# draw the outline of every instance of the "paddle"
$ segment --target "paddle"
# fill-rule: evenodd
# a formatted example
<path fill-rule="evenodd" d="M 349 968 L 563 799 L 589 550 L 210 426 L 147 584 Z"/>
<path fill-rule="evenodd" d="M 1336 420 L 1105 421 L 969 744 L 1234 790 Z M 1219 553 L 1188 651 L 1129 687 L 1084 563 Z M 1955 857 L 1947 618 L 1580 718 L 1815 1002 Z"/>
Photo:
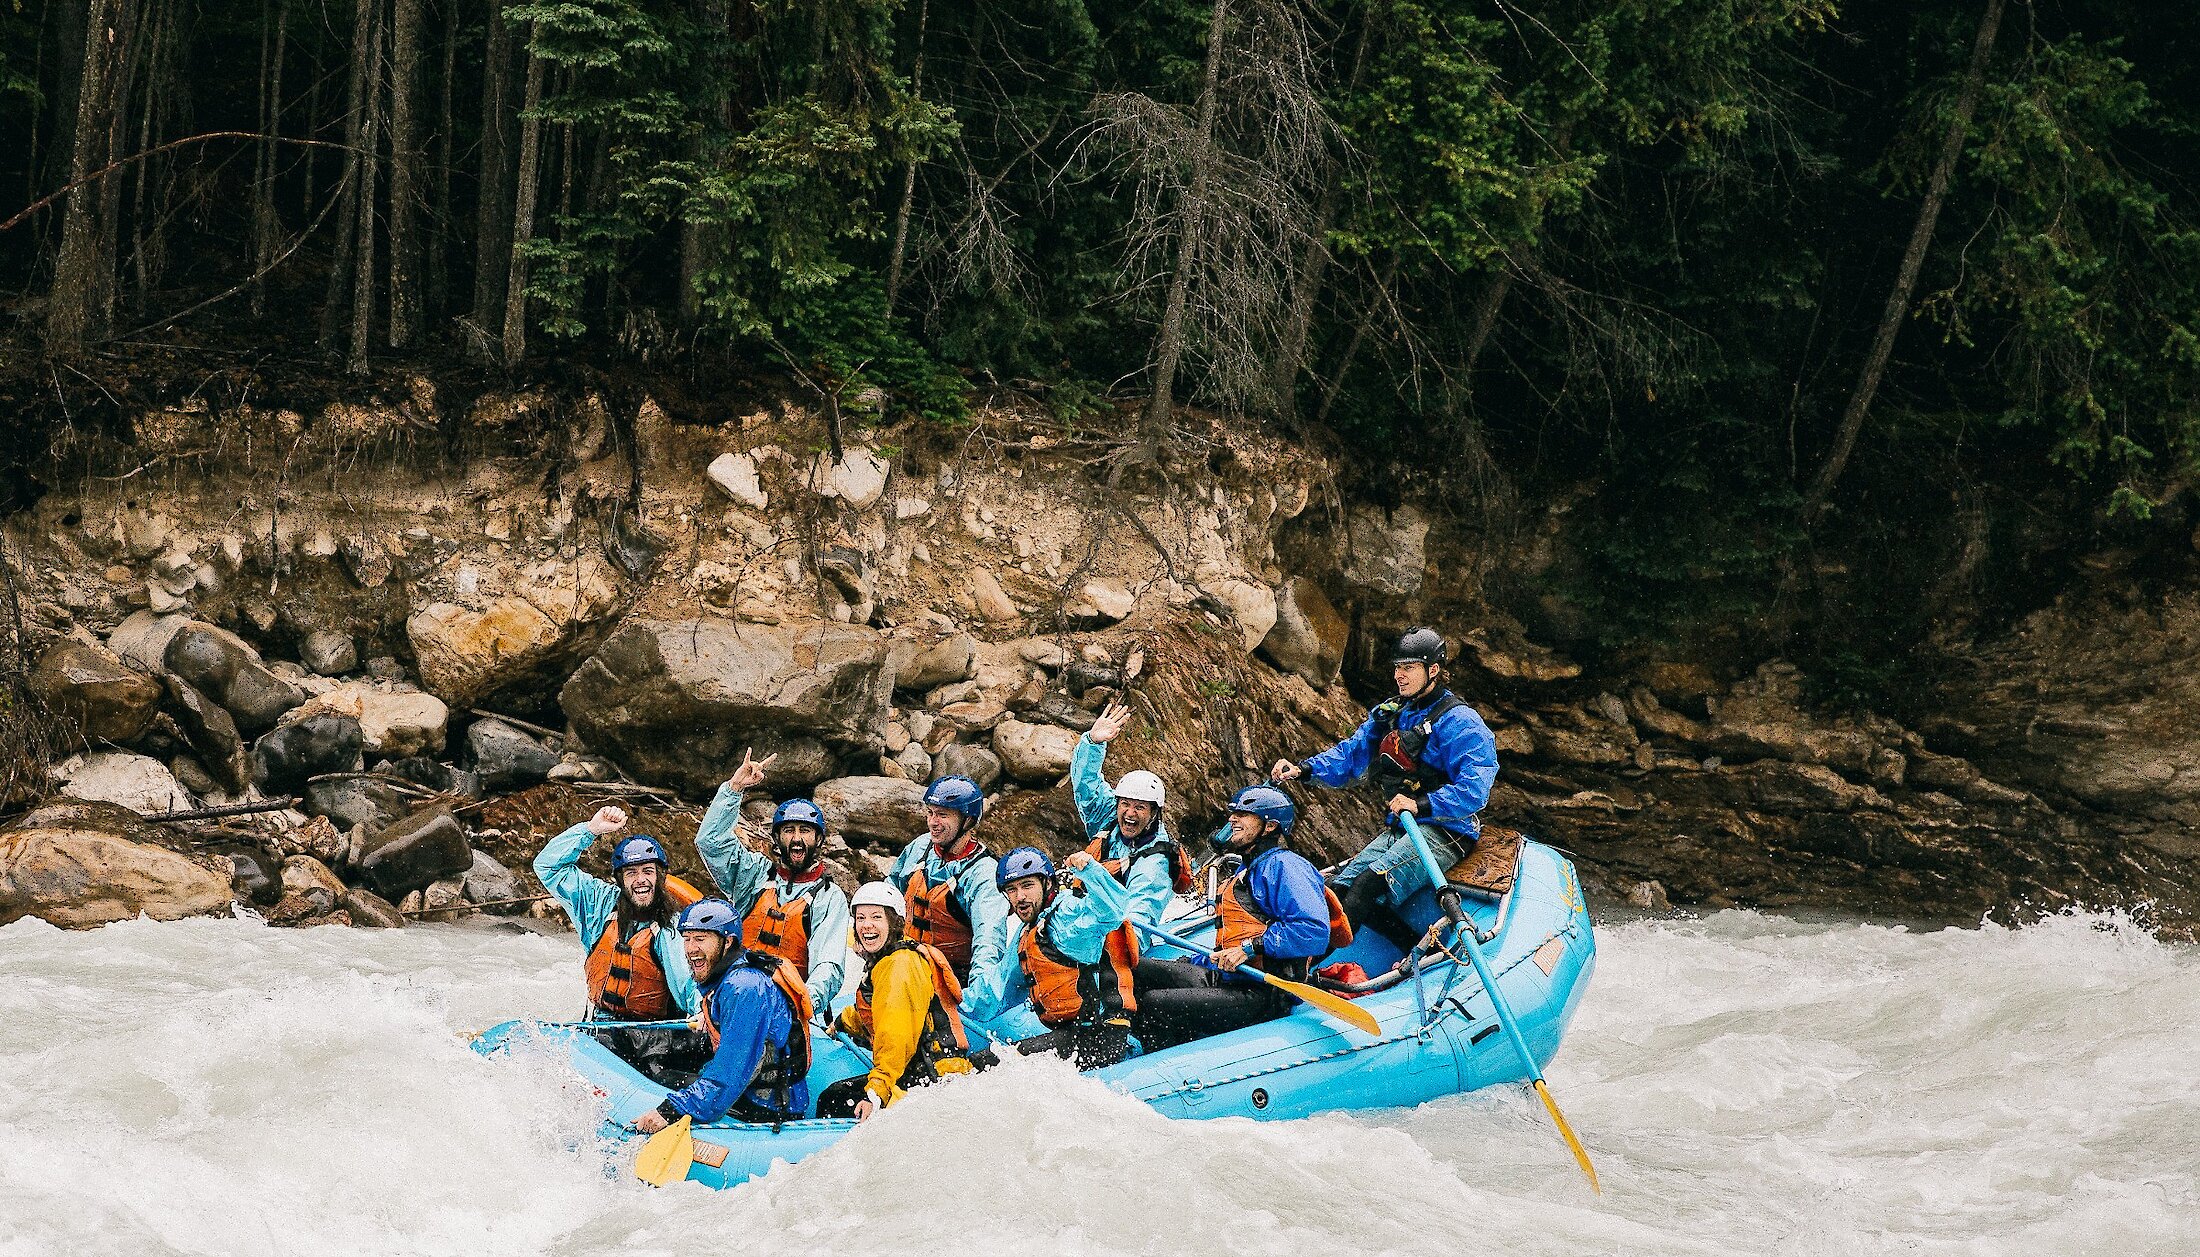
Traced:
<path fill-rule="evenodd" d="M 537 1029 L 568 1029 L 590 1031 L 631 1030 L 652 1030 L 690 1028 L 691 1024 L 688 1020 L 666 1020 L 627 1022 L 596 1020 L 591 1021 L 541 1022 L 530 1023 Z"/>
<path fill-rule="evenodd" d="M 1234 971 L 1240 975 L 1248 975 L 1339 1019 L 1371 1035 L 1380 1034 L 1380 1025 L 1373 1016 L 1350 1001 L 1310 985 L 1286 980 L 1263 972 L 1248 965 Z M 1157 939 L 1212 958 L 1212 954 L 1196 944 L 1141 921 L 1133 920 L 1133 924 L 1141 931 Z"/>
<path fill-rule="evenodd" d="M 684 1115 L 648 1139 L 636 1158 L 634 1166 L 636 1176 L 653 1187 L 662 1187 L 670 1182 L 684 1179 L 693 1160 L 693 1143 L 690 1118 Z"/>
<path fill-rule="evenodd" d="M 1485 959 L 1472 922 L 1460 905 L 1457 892 L 1447 890 L 1445 879 L 1414 816 L 1397 812 L 1396 817 L 1410 837 L 1443 908 L 1456 926 L 1455 935 L 1465 944 L 1471 962 L 1489 998 L 1499 1022 L 1530 1075 L 1532 1085 L 1596 1193 L 1602 1194 L 1597 1174 L 1585 1150 L 1549 1092 L 1540 1069 L 1527 1044 L 1511 1009 L 1500 991 Z"/>

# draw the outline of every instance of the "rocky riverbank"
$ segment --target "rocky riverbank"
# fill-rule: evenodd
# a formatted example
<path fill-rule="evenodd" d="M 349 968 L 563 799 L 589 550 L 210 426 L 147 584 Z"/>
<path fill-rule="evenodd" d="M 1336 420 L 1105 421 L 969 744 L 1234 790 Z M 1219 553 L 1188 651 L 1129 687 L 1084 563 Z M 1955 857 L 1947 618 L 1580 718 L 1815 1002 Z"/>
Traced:
<path fill-rule="evenodd" d="M 836 875 L 859 879 L 921 828 L 919 782 L 963 771 L 996 792 L 987 837 L 1066 848 L 1079 835 L 1064 776 L 1077 735 L 1109 700 L 1127 698 L 1142 719 L 1111 751 L 1111 772 L 1150 767 L 1170 782 L 1180 831 L 1204 833 L 1229 790 L 1353 727 L 1384 636 L 1412 620 L 1443 624 L 1461 657 L 1458 687 L 1496 727 L 1505 768 L 1490 814 L 1577 851 L 1593 889 L 1643 905 L 1819 906 L 1963 921 L 1991 912 L 2149 900 L 2173 930 L 2200 915 L 2192 842 L 2200 607 L 2188 594 L 2148 604 L 2083 589 L 1965 657 L 1917 725 L 1811 709 L 1799 671 L 1782 661 L 1657 656 L 1598 670 L 1536 642 L 1493 587 L 1531 585 L 1565 555 L 1562 511 L 1503 545 L 1444 515 L 1342 501 L 1321 455 L 1215 428 L 1199 435 L 1198 474 L 1143 493 L 1109 487 L 1113 442 L 1025 404 L 997 404 L 966 429 L 869 428 L 836 459 L 820 416 L 775 397 L 681 406 L 533 392 L 449 396 L 421 378 L 381 395 L 315 407 L 158 407 L 56 456 L 37 504 L 6 521 L 34 663 L 27 686 L 70 753 L 52 767 L 56 795 L 0 829 L 0 922 L 31 914 L 66 925 L 230 910 L 232 897 L 280 923 L 384 925 L 486 905 L 541 913 L 525 861 L 548 835 L 614 797 L 681 849 L 701 803 L 749 747 L 779 754 L 765 792 L 812 791 L 833 824 Z M 1328 859 L 1355 849 L 1377 804 L 1355 792 L 1308 794 L 1304 843 Z M 284 800 L 265 812 L 155 822 L 141 818 Z"/>

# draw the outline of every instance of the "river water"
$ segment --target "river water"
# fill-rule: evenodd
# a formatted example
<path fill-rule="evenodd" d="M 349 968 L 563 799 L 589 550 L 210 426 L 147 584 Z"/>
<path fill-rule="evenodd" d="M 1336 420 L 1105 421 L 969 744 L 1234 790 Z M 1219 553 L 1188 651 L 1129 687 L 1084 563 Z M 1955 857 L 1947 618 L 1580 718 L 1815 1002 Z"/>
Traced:
<path fill-rule="evenodd" d="M 1629 922 L 1600 930 L 1600 971 L 1549 1081 L 1601 1168 L 1606 1194 L 1593 1198 L 1526 1093 L 1457 1098 L 1417 1109 L 1288 1123 L 1169 1122 L 1052 1062 L 1026 1061 L 916 1098 L 819 1157 L 736 1191 L 647 1190 L 571 1140 L 596 1114 L 552 1060 L 484 1062 L 458 1036 L 513 1015 L 565 1016 L 578 1001 L 578 953 L 571 940 L 465 928 L 271 930 L 244 921 L 138 922 L 70 934 L 27 920 L 0 932 L 0 1255 L 206 1254 L 1117 1253 L 1738 1253 L 2192 1254 L 2200 1241 L 2200 949 L 2162 944 L 2119 917 L 2065 917 L 2025 928 L 1929 931 L 1726 912 L 1702 920 Z"/>

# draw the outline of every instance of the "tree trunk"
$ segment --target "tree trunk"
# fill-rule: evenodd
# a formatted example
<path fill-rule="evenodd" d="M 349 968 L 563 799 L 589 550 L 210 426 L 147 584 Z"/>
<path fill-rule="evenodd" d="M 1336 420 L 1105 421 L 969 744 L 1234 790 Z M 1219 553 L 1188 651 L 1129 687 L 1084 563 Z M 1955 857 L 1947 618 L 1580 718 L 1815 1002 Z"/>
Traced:
<path fill-rule="evenodd" d="M 1140 437 L 1148 458 L 1157 458 L 1169 434 L 1173 410 L 1173 384 L 1184 345 L 1190 286 L 1200 247 L 1212 163 L 1217 84 L 1227 20 L 1228 0 L 1216 0 L 1211 18 L 1193 152 L 1189 155 L 1192 173 L 1179 212 L 1180 224 L 1177 257 L 1156 342 L 1154 389 L 1141 421 Z"/>
<path fill-rule="evenodd" d="M 433 204 L 429 213 L 428 243 L 426 250 L 426 320 L 433 321 L 447 315 L 450 299 L 449 268 L 450 236 L 455 219 L 452 212 L 451 181 L 453 130 L 455 123 L 453 84 L 456 70 L 456 52 L 461 36 L 459 0 L 441 0 L 445 21 L 441 78 L 439 82 L 439 121 L 436 138 L 435 187 Z"/>
<path fill-rule="evenodd" d="M 112 270 L 112 254 L 102 246 L 98 201 L 103 197 L 105 180 L 97 184 L 81 184 L 67 193 L 59 252 L 48 307 L 46 348 L 57 356 L 75 356 L 108 330 L 101 299 L 101 272 Z M 132 0 L 90 0 L 84 35 L 68 180 L 83 180 L 109 160 L 111 131 L 109 113 Z"/>
<path fill-rule="evenodd" d="M 527 259 L 524 252 L 533 235 L 541 127 L 534 113 L 539 108 L 546 62 L 529 52 L 522 114 L 516 200 L 511 231 L 512 245 L 502 332 L 503 361 L 508 369 L 516 366 L 525 356 Z"/>
<path fill-rule="evenodd" d="M 359 286 L 356 275 L 357 227 L 366 160 L 364 137 L 368 80 L 373 64 L 373 21 L 375 0 L 356 0 L 351 63 L 346 93 L 345 140 L 347 146 L 337 214 L 336 251 L 332 261 L 320 327 L 319 342 L 323 351 L 333 355 L 340 342 L 348 308 L 347 301 Z"/>
<path fill-rule="evenodd" d="M 510 25 L 503 18 L 501 0 L 491 0 L 483 84 L 482 134 L 478 198 L 473 321 L 483 336 L 494 337 L 504 325 L 505 298 L 511 262 L 512 221 L 511 130 L 511 64 L 513 55 Z"/>
<path fill-rule="evenodd" d="M 1356 323 L 1313 421 L 1318 425 L 1326 424 L 1364 341 L 1368 327 L 1374 316 L 1372 307 L 1369 314 Z M 1401 264 L 1400 256 L 1393 251 L 1376 283 L 1378 293 L 1386 290 L 1394 283 Z"/>
<path fill-rule="evenodd" d="M 422 296 L 422 266 L 417 209 L 419 165 L 418 128 L 415 101 L 420 51 L 421 0 L 394 0 L 390 46 L 390 207 L 389 211 L 390 275 L 389 347 L 398 348 L 411 345 L 418 336 Z"/>
<path fill-rule="evenodd" d="M 275 203 L 276 166 L 280 156 L 275 140 L 281 131 L 282 81 L 287 38 L 288 0 L 283 0 L 276 8 L 272 38 L 265 34 L 268 6 L 263 3 L 263 43 L 260 120 L 263 137 L 258 147 L 253 187 L 253 207 L 251 220 L 253 281 L 250 302 L 251 314 L 257 319 L 265 314 L 265 273 L 272 265 L 281 226 Z"/>
<path fill-rule="evenodd" d="M 358 215 L 357 238 L 358 260 L 354 268 L 351 334 L 347 370 L 354 375 L 366 374 L 376 293 L 375 274 L 375 225 L 381 137 L 387 125 L 384 91 L 385 28 L 379 3 L 374 5 L 367 37 L 370 57 L 367 76 L 367 96 L 360 157 L 361 184 L 357 201 Z"/>
<path fill-rule="evenodd" d="M 1803 519 L 1808 525 L 1823 513 L 1866 419 L 1903 322 L 1969 130 L 2004 7 L 2004 0 L 1986 0 L 1975 39 L 1971 60 L 1897 276 L 1884 308 L 1878 330 L 1846 407 L 1834 443 L 1804 502 Z"/>
<path fill-rule="evenodd" d="M 1303 371 L 1315 312 L 1331 261 L 1326 236 L 1341 196 L 1342 164 L 1332 159 L 1312 228 L 1293 275 L 1286 324 L 1271 375 L 1270 389 L 1274 413 L 1287 422 L 1296 416 L 1298 378 Z M 1374 16 L 1363 13 L 1350 71 L 1343 91 L 1348 97 L 1362 82 L 1374 24 Z"/>
<path fill-rule="evenodd" d="M 913 208 L 917 163 L 913 160 L 906 164 L 902 189 L 897 213 L 887 279 L 886 304 L 889 316 L 896 307 L 904 266 L 909 225 Z M 912 98 L 921 102 L 923 79 L 925 43 L 928 25 L 928 0 L 921 0 L 912 77 Z"/>

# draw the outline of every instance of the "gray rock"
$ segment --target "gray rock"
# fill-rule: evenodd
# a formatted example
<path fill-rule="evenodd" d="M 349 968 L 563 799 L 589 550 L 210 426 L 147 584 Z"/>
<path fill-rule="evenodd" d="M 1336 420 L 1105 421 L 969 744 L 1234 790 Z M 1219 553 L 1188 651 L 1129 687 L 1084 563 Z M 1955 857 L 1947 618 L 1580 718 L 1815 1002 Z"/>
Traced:
<path fill-rule="evenodd" d="M 999 783 L 1003 772 L 1002 760 L 986 747 L 957 742 L 944 748 L 934 757 L 933 768 L 935 776 L 959 775 L 971 778 L 983 789 L 990 791 Z"/>
<path fill-rule="evenodd" d="M 168 644 L 178 631 L 191 621 L 185 615 L 161 615 L 141 610 L 126 617 L 108 636 L 108 648 L 112 653 L 149 675 L 158 675 L 166 670 L 164 659 Z"/>
<path fill-rule="evenodd" d="M 1043 695 L 1037 703 L 1026 709 L 1025 716 L 1032 720 L 1057 725 L 1079 733 L 1089 730 L 1096 721 L 1096 713 L 1076 703 L 1060 692 L 1050 690 Z"/>
<path fill-rule="evenodd" d="M 285 893 L 308 889 L 317 886 L 329 891 L 332 904 L 342 896 L 346 888 L 345 883 L 323 862 L 310 854 L 295 854 L 284 859 L 280 876 Z"/>
<path fill-rule="evenodd" d="M 1361 503 L 1350 510 L 1347 525 L 1347 543 L 1341 558 L 1342 574 L 1349 583 L 1375 593 L 1407 598 L 1420 590 L 1425 576 L 1428 520 L 1416 507 L 1404 506 L 1390 513 L 1371 503 Z"/>
<path fill-rule="evenodd" d="M 515 790 L 544 781 L 560 761 L 560 756 L 526 733 L 500 721 L 480 718 L 467 728 L 466 741 L 483 788 L 493 791 Z"/>
<path fill-rule="evenodd" d="M 314 782 L 305 786 L 300 808 L 309 815 L 326 817 L 337 830 L 348 831 L 358 825 L 370 832 L 378 832 L 406 815 L 410 811 L 412 800 L 387 784 L 369 779 L 348 778 Z"/>
<path fill-rule="evenodd" d="M 388 900 L 370 890 L 360 887 L 347 889 L 341 900 L 341 906 L 349 915 L 353 925 L 363 928 L 402 928 L 407 921 Z"/>
<path fill-rule="evenodd" d="M 188 754 L 177 754 L 169 761 L 169 768 L 178 783 L 195 795 L 202 796 L 222 791 L 221 783 L 217 782 L 196 757 Z"/>
<path fill-rule="evenodd" d="M 523 894 L 518 878 L 488 853 L 478 850 L 473 851 L 471 865 L 461 878 L 466 898 L 472 903 L 481 904 L 513 899 Z M 522 910 L 525 905 L 509 905 L 510 910 Z"/>
<path fill-rule="evenodd" d="M 300 646 L 300 661 L 311 671 L 323 676 L 336 677 L 352 671 L 358 667 L 358 656 L 353 638 L 348 634 L 326 629 L 318 629 L 307 634 Z"/>
<path fill-rule="evenodd" d="M 829 828 L 850 838 L 903 842 L 924 830 L 923 783 L 886 777 L 846 777 L 827 781 L 819 785 L 811 796 L 827 818 Z"/>
<path fill-rule="evenodd" d="M 256 651 L 236 635 L 212 625 L 194 621 L 180 627 L 169 642 L 162 658 L 168 671 L 192 685 L 231 713 L 241 734 L 251 736 L 272 729 L 283 714 L 305 702 L 305 695 L 295 686 L 277 676 L 262 663 Z"/>
<path fill-rule="evenodd" d="M 196 805 L 190 795 L 159 760 L 129 752 L 104 751 L 72 757 L 54 770 L 64 781 L 61 793 L 70 798 L 113 803 L 141 814 L 187 810 Z"/>
<path fill-rule="evenodd" d="M 211 775 L 231 792 L 243 791 L 248 783 L 249 771 L 244 742 L 234 721 L 227 711 L 180 678 L 170 674 L 164 678 L 171 709 L 186 740 Z"/>
<path fill-rule="evenodd" d="M 1325 688 L 1339 677 L 1351 627 L 1316 583 L 1302 576 L 1286 581 L 1278 592 L 1275 623 L 1259 646 L 1259 653 L 1280 669 L 1299 676 L 1317 688 Z"/>
<path fill-rule="evenodd" d="M 876 630 L 854 625 L 765 625 L 718 621 L 633 621 L 618 629 L 560 690 L 560 706 L 591 750 L 610 755 L 643 781 L 706 794 L 731 772 L 748 746 L 807 750 L 806 741 L 869 747 L 888 707 L 887 642 Z"/>
<path fill-rule="evenodd" d="M 896 689 L 917 694 L 973 677 L 976 666 L 976 642 L 969 634 L 956 633 L 918 651 L 900 668 L 892 683 Z"/>
<path fill-rule="evenodd" d="M 265 794 L 300 793 L 306 788 L 308 778 L 321 774 L 354 770 L 361 761 L 362 735 L 359 720 L 332 712 L 322 712 L 297 720 L 266 733 L 254 743 L 251 759 L 253 784 Z"/>
<path fill-rule="evenodd" d="M 400 898 L 406 893 L 465 873 L 473 866 L 473 855 L 464 826 L 446 808 L 436 808 L 403 818 L 365 839 L 352 868 L 369 887 L 385 898 Z"/>
<path fill-rule="evenodd" d="M 920 744 L 908 743 L 893 756 L 892 764 L 905 779 L 921 782 L 929 781 L 935 773 L 933 757 Z"/>
<path fill-rule="evenodd" d="M 1059 726 L 1028 723 L 1006 718 L 993 729 L 992 746 L 1007 772 L 1017 781 L 1032 784 L 1052 783 L 1068 772 L 1071 756 L 1078 741 L 1078 735 Z"/>
<path fill-rule="evenodd" d="M 277 902 L 283 894 L 282 866 L 264 851 L 240 844 L 229 844 L 212 849 L 214 855 L 230 859 L 233 871 L 231 882 L 232 890 L 237 899 L 264 908 Z"/>
<path fill-rule="evenodd" d="M 163 688 L 105 649 L 63 637 L 44 652 L 29 676 L 29 688 L 57 714 L 74 725 L 89 743 L 127 744 L 144 733 L 156 714 Z"/>

